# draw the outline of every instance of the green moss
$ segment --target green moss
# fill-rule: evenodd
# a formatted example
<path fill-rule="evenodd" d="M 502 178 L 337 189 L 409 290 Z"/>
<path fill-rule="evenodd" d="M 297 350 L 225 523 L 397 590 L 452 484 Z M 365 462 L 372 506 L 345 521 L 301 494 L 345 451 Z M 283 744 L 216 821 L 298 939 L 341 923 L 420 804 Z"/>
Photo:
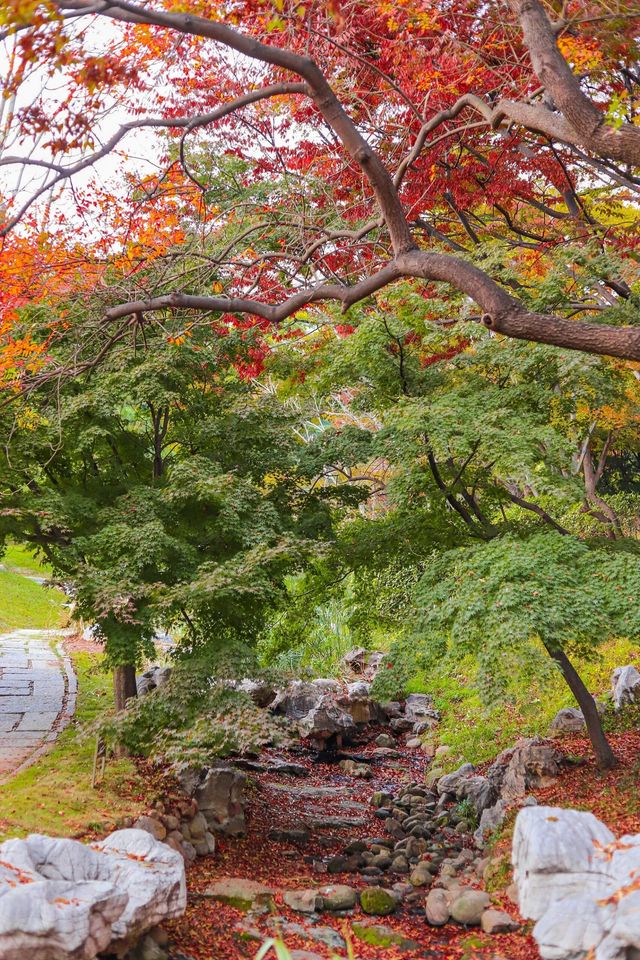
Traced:
<path fill-rule="evenodd" d="M 360 895 L 360 902 L 363 911 L 369 915 L 384 916 L 388 915 L 394 912 L 397 904 L 395 898 L 388 891 L 381 887 L 371 887 L 362 891 Z"/>
<path fill-rule="evenodd" d="M 389 948 L 395 946 L 399 946 L 409 950 L 419 946 L 401 933 L 390 928 L 380 925 L 368 925 L 356 923 L 352 925 L 352 932 L 355 938 L 369 945 L 382 948 Z"/>

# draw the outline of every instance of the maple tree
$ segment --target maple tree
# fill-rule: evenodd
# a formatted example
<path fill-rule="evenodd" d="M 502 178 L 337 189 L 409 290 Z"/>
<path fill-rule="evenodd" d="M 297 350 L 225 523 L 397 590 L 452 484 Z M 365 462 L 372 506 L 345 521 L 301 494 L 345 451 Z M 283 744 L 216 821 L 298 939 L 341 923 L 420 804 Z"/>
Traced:
<path fill-rule="evenodd" d="M 55 380 L 2 409 L 0 424 L 4 452 L 0 459 L 0 538 L 24 542 L 45 556 L 57 577 L 73 585 L 76 610 L 95 629 L 114 672 L 117 706 L 136 694 L 135 667 L 154 652 L 153 638 L 159 629 L 170 629 L 181 636 L 181 654 L 223 654 L 230 644 L 250 646 L 268 611 L 284 591 L 284 574 L 299 568 L 332 532 L 331 508 L 349 501 L 348 490 L 313 490 L 313 480 L 327 451 L 306 449 L 301 459 L 294 427 L 302 414 L 254 391 L 246 373 L 253 347 L 244 330 L 231 331 L 211 344 L 200 333 L 188 338 L 156 336 L 134 351 L 128 342 L 116 346 L 92 377 L 77 377 L 60 386 Z"/>
<path fill-rule="evenodd" d="M 584 714 L 599 762 L 606 768 L 614 763 L 594 702 L 573 662 L 596 658 L 599 644 L 614 636 L 635 637 L 639 627 L 632 608 L 639 574 L 637 535 L 640 503 L 632 485 L 615 473 L 615 461 L 635 457 L 639 445 L 640 384 L 628 366 L 549 347 L 497 339 L 471 322 L 440 325 L 437 321 L 457 306 L 448 294 L 426 301 L 408 286 L 398 287 L 376 308 L 354 308 L 351 329 L 337 336 L 331 327 L 323 327 L 307 340 L 304 358 L 295 344 L 285 344 L 278 357 L 266 361 L 269 373 L 291 374 L 303 364 L 304 377 L 295 390 L 300 397 L 316 397 L 321 429 L 338 436 L 326 478 L 358 477 L 377 498 L 377 508 L 343 524 L 330 556 L 313 565 L 292 596 L 264 648 L 274 661 L 300 648 L 302 636 L 313 646 L 323 604 L 337 604 L 352 631 L 352 642 L 366 644 L 374 631 L 394 639 L 387 669 L 376 680 L 381 697 L 394 699 L 403 694 L 420 669 L 428 676 L 435 663 L 454 674 L 461 659 L 471 655 L 477 666 L 477 683 L 488 705 L 508 699 L 530 671 L 537 671 L 543 690 L 555 663 Z M 537 293 L 542 307 L 551 299 L 559 304 L 577 296 L 577 277 L 565 281 L 565 249 Z M 590 283 L 596 266 L 585 252 L 585 285 Z M 309 618 L 309 595 L 319 607 Z"/>
<path fill-rule="evenodd" d="M 125 326 L 179 311 L 197 319 L 207 312 L 243 313 L 278 324 L 308 305 L 337 301 L 344 310 L 405 278 L 447 284 L 478 306 L 475 318 L 495 333 L 634 360 L 640 359 L 640 334 L 634 321 L 636 266 L 639 135 L 635 106 L 638 11 L 619 0 L 606 10 L 582 0 L 555 11 L 538 0 L 444 5 L 426 0 L 396 4 L 254 2 L 193 4 L 187 13 L 160 3 L 144 7 L 125 1 L 96 6 L 83 0 L 40 3 L 11 0 L 3 16 L 11 67 L 4 88 L 10 108 L 5 125 L 3 167 L 41 175 L 6 198 L 3 234 L 11 233 L 64 183 L 72 183 L 143 130 L 165 130 L 167 139 L 158 175 L 129 177 L 129 193 L 108 192 L 95 180 L 74 187 L 77 211 L 104 232 L 99 241 L 88 231 L 96 256 L 116 259 L 143 251 L 173 263 L 187 223 L 197 224 L 209 241 L 198 254 L 215 273 L 213 284 L 206 270 L 149 287 L 131 270 L 129 297 L 113 290 L 104 315 L 117 337 Z M 546 271 L 548 250 L 575 238 L 621 253 L 621 270 L 597 279 L 587 297 L 563 311 L 531 309 L 522 286 L 507 282 L 500 264 L 487 262 L 485 246 L 497 237 L 506 240 L 511 257 L 529 265 L 533 282 Z M 65 83 L 65 95 L 52 105 L 42 93 L 20 107 L 20 94 L 41 70 Z M 100 128 L 104 112 L 126 110 L 132 117 L 110 132 Z M 232 157 L 239 161 L 233 196 L 223 185 Z M 37 137 L 38 154 L 8 150 Z M 198 147 L 190 145 L 197 130 L 208 131 Z M 96 37 L 112 23 L 96 54 Z"/>

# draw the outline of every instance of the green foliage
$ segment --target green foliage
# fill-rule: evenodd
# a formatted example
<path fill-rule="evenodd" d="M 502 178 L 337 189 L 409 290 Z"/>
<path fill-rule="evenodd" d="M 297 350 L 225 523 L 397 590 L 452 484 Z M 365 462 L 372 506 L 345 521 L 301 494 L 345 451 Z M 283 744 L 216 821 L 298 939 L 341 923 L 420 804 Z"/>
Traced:
<path fill-rule="evenodd" d="M 185 657 L 177 663 L 167 683 L 158 689 L 130 703 L 127 709 L 102 719 L 99 733 L 112 745 L 123 745 L 131 754 L 147 756 L 177 766 L 203 767 L 214 759 L 234 754 L 258 752 L 265 745 L 279 742 L 287 735 L 286 723 L 256 707 L 248 695 L 232 687 L 230 679 L 224 680 L 225 675 L 235 674 L 241 677 L 244 666 L 251 664 L 255 670 L 255 662 L 243 650 L 227 650 L 225 659 L 212 664 L 211 660 L 202 656 Z"/>
<path fill-rule="evenodd" d="M 416 588 L 417 615 L 414 635 L 429 663 L 447 657 L 473 654 L 479 662 L 479 684 L 493 695 L 504 688 L 516 662 L 531 662 L 535 649 L 532 643 L 539 637 L 546 649 L 562 648 L 589 660 L 598 644 L 616 635 L 633 636 L 640 634 L 640 617 L 634 598 L 640 593 L 640 555 L 634 550 L 628 552 L 603 545 L 591 546 L 575 538 L 544 531 L 520 538 L 509 534 L 485 544 L 455 550 L 434 559 Z"/>
<path fill-rule="evenodd" d="M 300 411 L 257 393 L 238 372 L 253 338 L 232 333 L 217 341 L 195 336 L 181 346 L 148 332 L 145 349 L 134 353 L 128 344 L 114 348 L 92 378 L 71 380 L 26 397 L 16 421 L 9 412 L 0 426 L 11 436 L 11 454 L 0 462 L 1 536 L 38 545 L 57 575 L 73 582 L 79 614 L 96 624 L 111 663 L 139 662 L 152 652 L 150 641 L 157 627 L 179 628 L 189 650 L 208 643 L 221 648 L 232 636 L 246 640 L 256 637 L 268 612 L 284 595 L 284 576 L 300 567 L 332 532 L 331 504 L 341 503 L 341 492 L 313 491 L 311 484 L 321 465 L 307 449 L 302 463 L 300 443 L 294 431 Z"/>
<path fill-rule="evenodd" d="M 455 806 L 455 812 L 458 816 L 460 818 L 467 822 L 474 830 L 477 825 L 478 819 L 477 810 L 472 802 L 468 799 L 464 799 Z"/>

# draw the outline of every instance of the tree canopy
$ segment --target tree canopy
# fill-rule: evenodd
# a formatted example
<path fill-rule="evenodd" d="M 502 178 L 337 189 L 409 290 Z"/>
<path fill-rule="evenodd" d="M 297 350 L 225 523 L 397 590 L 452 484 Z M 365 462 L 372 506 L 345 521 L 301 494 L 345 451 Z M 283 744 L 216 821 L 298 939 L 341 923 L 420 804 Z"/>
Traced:
<path fill-rule="evenodd" d="M 142 6 L 123 0 L 97 7 L 86 0 L 5 3 L 3 35 L 8 59 L 1 164 L 5 172 L 4 257 L 19 257 L 25 231 L 32 234 L 31 258 L 48 263 L 47 297 L 74 282 L 72 264 L 88 260 L 97 290 L 109 288 L 108 265 L 127 265 L 129 283 L 107 290 L 103 312 L 116 340 L 131 323 L 147 323 L 173 311 L 196 323 L 203 312 L 238 313 L 281 323 L 308 305 L 336 301 L 344 311 L 409 277 L 428 300 L 441 282 L 462 295 L 474 319 L 498 334 L 639 361 L 636 293 L 637 200 L 640 145 L 636 113 L 638 12 L 633 4 L 568 3 L 560 11 L 540 0 L 500 2 L 309 3 L 192 4 L 186 13 L 161 3 Z M 575 243 L 590 243 L 604 258 L 589 288 L 559 309 L 530 302 L 528 286 L 547 271 L 549 253 Z M 137 136 L 154 161 L 146 173 L 130 168 Z M 101 177 L 101 161 L 121 159 L 123 180 Z M 188 275 L 172 269 L 177 253 L 194 261 Z M 166 267 L 150 284 L 145 266 L 153 257 Z M 526 268 L 524 282 L 510 279 L 511 265 Z M 37 243 L 43 222 L 54 239 Z M 500 240 L 500 259 L 485 249 Z M 15 283 L 5 298 L 21 299 Z"/>

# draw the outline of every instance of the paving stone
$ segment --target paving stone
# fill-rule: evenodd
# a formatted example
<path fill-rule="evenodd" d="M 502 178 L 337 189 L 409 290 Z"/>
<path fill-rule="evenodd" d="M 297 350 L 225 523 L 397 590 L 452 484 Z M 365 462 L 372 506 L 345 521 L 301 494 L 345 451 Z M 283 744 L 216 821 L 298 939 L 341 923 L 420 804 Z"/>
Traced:
<path fill-rule="evenodd" d="M 25 714 L 17 728 L 16 732 L 35 731 L 44 731 L 48 732 L 56 721 L 58 714 L 57 712 L 50 712 L 42 713 L 30 712 Z"/>
<path fill-rule="evenodd" d="M 3 741 L 8 747 L 20 750 L 36 747 L 42 740 L 43 736 L 43 732 L 34 731 L 28 732 L 13 731 L 3 735 Z"/>
<path fill-rule="evenodd" d="M 6 713 L 2 712 L 0 715 L 0 735 L 11 730 L 21 719 L 24 715 L 20 713 Z M 2 738 L 0 737 L 0 743 Z"/>

